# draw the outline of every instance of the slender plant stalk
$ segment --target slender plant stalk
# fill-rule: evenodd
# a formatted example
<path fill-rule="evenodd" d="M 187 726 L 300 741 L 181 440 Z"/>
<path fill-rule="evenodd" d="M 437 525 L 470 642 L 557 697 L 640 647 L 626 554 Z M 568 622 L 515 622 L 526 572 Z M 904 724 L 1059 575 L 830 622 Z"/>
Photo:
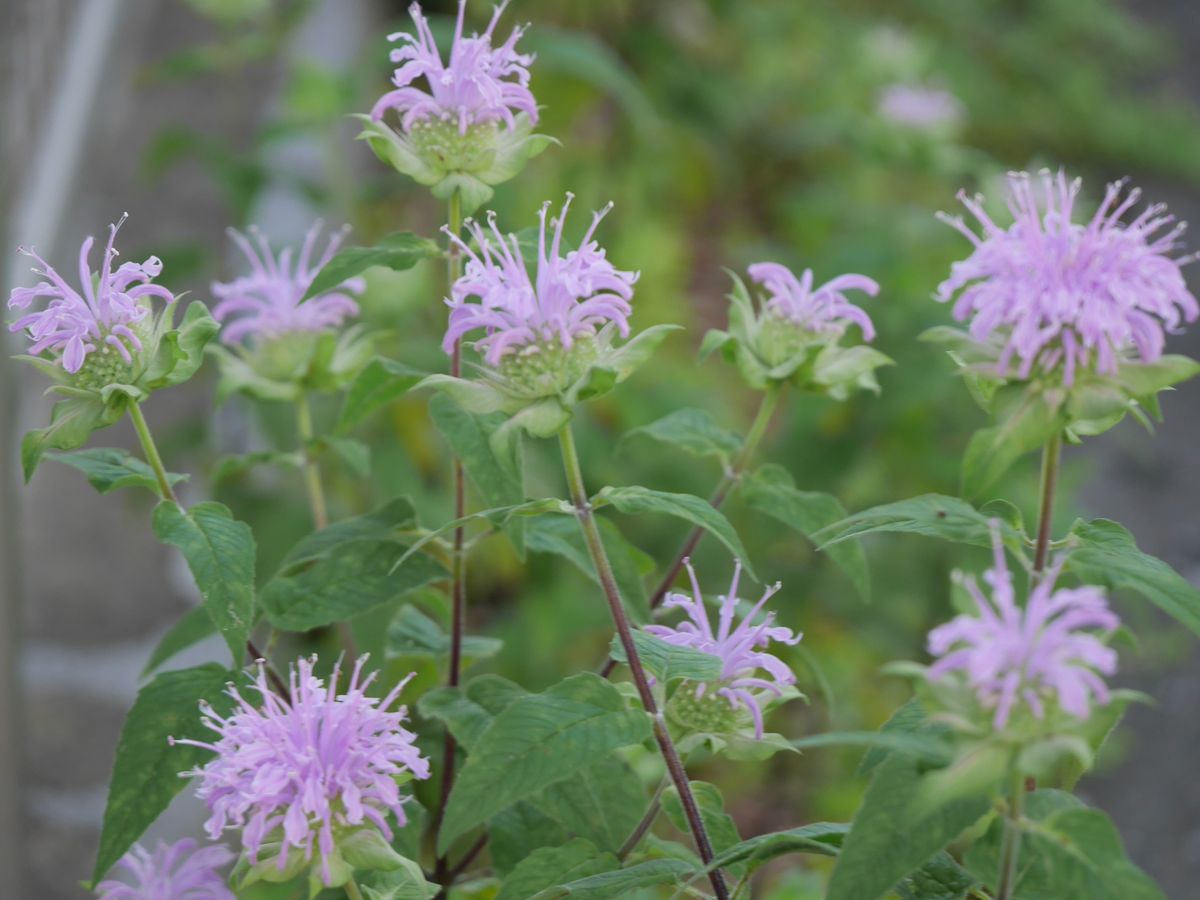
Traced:
<path fill-rule="evenodd" d="M 296 404 L 297 412 L 297 428 L 301 443 L 301 451 L 304 461 L 304 475 L 307 494 L 313 526 L 315 530 L 325 529 L 329 524 L 328 510 L 318 462 L 310 453 L 310 446 L 315 436 L 311 407 L 307 394 L 302 393 Z M 344 620 L 336 624 L 336 631 L 348 658 L 354 659 L 359 655 L 350 624 Z M 269 645 L 274 643 L 275 633 L 273 627 L 267 641 Z"/>
<path fill-rule="evenodd" d="M 171 485 L 161 458 L 139 404 L 135 402 L 130 404 L 128 409 L 130 418 L 133 424 L 148 464 L 153 468 L 161 499 L 180 505 Z"/>
<path fill-rule="evenodd" d="M 717 509 L 721 506 L 748 466 L 776 410 L 782 391 L 780 386 L 770 385 L 764 392 L 757 412 L 741 449 L 726 469 L 720 481 L 710 497 L 710 505 Z M 697 526 L 692 530 L 650 597 L 650 610 L 658 609 L 704 534 L 704 528 Z M 618 663 L 610 657 L 602 667 L 600 674 L 608 678 Z"/>
<path fill-rule="evenodd" d="M 128 409 L 147 462 L 154 472 L 161 499 L 182 507 L 172 489 L 160 454 L 139 405 L 133 402 Z M 289 698 L 290 693 L 286 684 L 267 658 L 249 638 L 246 642 L 246 649 L 252 659 L 261 659 L 265 661 L 268 676 L 276 690 L 282 697 Z"/>
<path fill-rule="evenodd" d="M 475 842 L 462 857 L 449 871 L 449 879 L 452 884 L 460 875 L 464 873 L 471 863 L 484 848 L 488 844 L 489 836 L 485 831 Z"/>
<path fill-rule="evenodd" d="M 1048 441 L 1043 450 L 1041 473 L 1040 508 L 1033 567 L 1035 579 L 1042 574 L 1046 567 L 1051 536 L 1054 503 L 1061 457 L 1062 438 L 1061 434 L 1057 434 Z"/>
<path fill-rule="evenodd" d="M 447 684 L 452 687 L 460 685 L 462 666 L 462 642 L 465 629 L 466 600 L 465 591 L 466 567 L 465 528 L 461 526 L 454 530 L 451 558 L 451 627 Z M 439 833 L 444 813 L 454 783 L 457 743 L 448 729 L 445 733 L 440 800 L 433 825 L 434 836 Z M 461 459 L 455 454 L 453 460 L 454 500 L 454 518 L 461 519 L 466 513 L 465 474 Z M 448 289 L 452 287 L 462 273 L 462 257 L 459 249 L 451 240 L 447 250 L 447 269 Z M 450 870 L 448 859 L 444 854 L 436 859 L 434 880 L 444 887 L 438 897 L 444 897 L 458 872 Z M 448 227 L 452 235 L 459 235 L 462 228 L 462 200 L 460 191 L 454 191 L 449 201 Z M 457 378 L 462 376 L 462 343 L 460 338 L 454 344 L 451 356 L 451 376 Z"/>
<path fill-rule="evenodd" d="M 559 433 L 562 455 L 571 498 L 597 574 L 643 706 L 652 719 L 654 736 L 678 794 L 700 857 L 706 866 L 712 863 L 715 855 L 693 795 L 688 777 L 654 696 L 635 644 L 631 627 L 588 499 L 572 432 L 568 423 Z M 719 870 L 709 872 L 709 879 L 718 900 L 728 900 L 729 895 L 723 876 Z"/>
<path fill-rule="evenodd" d="M 1021 836 L 1021 828 L 1020 821 L 1023 810 L 1025 787 L 1024 779 L 1014 765 L 1011 779 L 1004 833 L 1002 840 L 997 890 L 994 900 L 1011 900 L 1015 891 Z"/>
<path fill-rule="evenodd" d="M 363 896 L 353 877 L 352 877 L 345 883 L 345 889 L 347 897 L 351 900 L 363 900 Z"/>
<path fill-rule="evenodd" d="M 314 529 L 319 530 L 326 528 L 329 523 L 326 501 L 322 485 L 318 461 L 311 455 L 310 445 L 315 435 L 310 404 L 306 394 L 302 394 L 296 404 L 298 433 L 302 444 L 301 451 L 304 461 L 304 476 Z"/>
<path fill-rule="evenodd" d="M 661 809 L 661 797 L 668 783 L 668 778 L 664 778 L 660 782 L 644 815 L 617 852 L 618 860 L 623 861 L 635 849 L 652 826 Z"/>

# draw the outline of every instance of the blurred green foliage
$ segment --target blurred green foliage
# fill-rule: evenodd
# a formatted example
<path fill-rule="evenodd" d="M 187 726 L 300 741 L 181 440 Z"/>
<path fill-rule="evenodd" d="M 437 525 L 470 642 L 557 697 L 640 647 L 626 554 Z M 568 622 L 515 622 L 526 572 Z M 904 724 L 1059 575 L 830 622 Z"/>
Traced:
<path fill-rule="evenodd" d="M 950 320 L 931 293 L 967 244 L 932 214 L 952 207 L 959 187 L 993 194 L 1005 169 L 1066 165 L 1098 192 L 1105 178 L 1128 174 L 1200 184 L 1200 121 L 1193 108 L 1150 87 L 1171 51 L 1169 41 L 1108 0 L 676 0 L 516 0 L 508 15 L 534 22 L 526 41 L 538 54 L 532 86 L 545 110 L 538 129 L 563 141 L 498 191 L 493 205 L 508 229 L 528 227 L 541 203 L 573 190 L 584 209 L 617 202 L 599 237 L 618 266 L 642 270 L 635 303 L 637 326 L 673 321 L 687 327 L 626 385 L 587 408 L 578 429 L 589 485 L 636 484 L 707 495 L 720 474 L 714 462 L 677 457 L 646 440 L 616 446 L 622 433 L 684 406 L 706 407 L 723 426 L 744 430 L 756 404 L 731 367 L 715 357 L 699 365 L 694 354 L 707 327 L 724 327 L 729 269 L 767 258 L 814 271 L 819 282 L 846 271 L 868 274 L 884 286 L 879 298 L 864 304 L 880 331 L 875 345 L 898 362 L 881 372 L 882 396 L 861 395 L 843 403 L 789 394 L 758 456 L 787 468 L 799 488 L 832 492 L 851 510 L 929 491 L 955 493 L 962 449 L 983 420 L 938 349 L 914 340 L 923 329 Z M 283 187 L 310 201 L 328 221 L 350 220 L 361 245 L 401 228 L 433 236 L 445 213 L 425 193 L 379 166 L 345 115 L 368 110 L 390 75 L 385 34 L 409 26 L 401 3 L 377 4 L 375 25 L 350 70 L 334 71 L 282 51 L 310 4 L 256 3 L 254 16 L 231 4 L 189 1 L 215 17 L 209 41 L 152 67 L 146 79 L 204 78 L 218 91 L 237 91 L 238 72 L 269 60 L 280 92 L 253 140 L 233 147 L 180 127 L 162 134 L 145 163 L 149 175 L 162 178 L 185 159 L 203 164 L 226 196 L 232 225 L 253 219 L 262 191 Z M 891 537 L 868 543 L 876 596 L 864 604 L 843 574 L 794 534 L 735 502 L 727 510 L 762 575 L 785 583 L 778 606 L 785 623 L 806 633 L 791 659 L 813 704 L 788 706 L 771 727 L 796 738 L 819 730 L 873 728 L 907 696 L 906 685 L 877 676 L 880 664 L 894 658 L 921 658 L 924 630 L 949 612 L 949 568 L 975 566 L 980 557 L 920 537 Z M 505 648 L 484 665 L 534 690 L 600 661 L 611 637 L 607 614 L 592 585 L 559 558 L 532 556 L 524 566 L 501 539 L 491 539 L 471 556 L 470 632 L 501 637 Z M 347 468 L 327 465 L 335 516 L 357 513 L 399 493 L 411 494 L 429 527 L 450 519 L 449 465 L 421 395 L 406 397 L 357 433 L 372 446 L 372 478 L 366 484 Z M 854 753 L 822 751 L 697 774 L 723 783 L 743 833 L 852 814 L 861 794 Z M 442 372 L 444 271 L 430 262 L 409 273 L 372 272 L 362 318 L 386 333 L 380 350 L 409 365 Z M 217 496 L 256 529 L 264 578 L 308 525 L 297 474 L 256 470 L 217 486 Z M 879 91 L 892 82 L 937 84 L 956 95 L 966 110 L 960 124 L 932 135 L 887 122 L 876 111 Z M 213 453 L 295 446 L 288 409 L 258 410 L 235 398 L 208 439 Z M 663 565 L 685 537 L 685 526 L 652 518 L 618 522 L 632 541 Z M 528 447 L 529 496 L 562 493 L 554 445 Z M 732 560 L 708 537 L 694 556 L 706 585 L 723 589 Z M 996 493 L 1032 510 L 1036 462 L 1027 459 Z M 300 139 L 320 150 L 324 172 L 293 171 L 277 148 Z M 221 254 L 191 267 L 197 289 L 221 268 Z M 786 896 L 817 896 L 806 875 L 790 873 Z M 417 686 L 435 684 L 434 664 L 425 660 Z M 331 428 L 336 404 L 318 405 L 318 420 Z M 1068 495 L 1059 504 L 1061 526 L 1075 513 Z M 489 10 L 472 2 L 471 18 L 481 28 Z M 381 628 L 359 628 L 367 647 Z M 426 10 L 448 14 L 453 4 L 442 1 Z"/>

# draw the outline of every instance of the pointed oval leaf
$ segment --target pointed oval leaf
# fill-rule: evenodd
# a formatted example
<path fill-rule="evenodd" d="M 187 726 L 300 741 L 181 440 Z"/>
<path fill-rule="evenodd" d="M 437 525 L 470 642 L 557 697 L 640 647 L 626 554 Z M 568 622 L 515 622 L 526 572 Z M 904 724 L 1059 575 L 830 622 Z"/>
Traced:
<path fill-rule="evenodd" d="M 317 273 L 301 301 L 307 300 L 336 288 L 345 281 L 374 266 L 379 266 L 398 271 L 410 269 L 420 261 L 442 255 L 442 250 L 435 241 L 408 232 L 396 232 L 383 237 L 373 247 L 350 247 L 342 249 Z"/>

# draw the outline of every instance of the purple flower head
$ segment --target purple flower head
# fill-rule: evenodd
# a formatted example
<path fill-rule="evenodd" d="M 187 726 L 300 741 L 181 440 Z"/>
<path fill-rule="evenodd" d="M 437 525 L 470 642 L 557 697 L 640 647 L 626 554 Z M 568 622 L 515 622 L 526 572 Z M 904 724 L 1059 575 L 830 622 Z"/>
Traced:
<path fill-rule="evenodd" d="M 1114 374 L 1122 358 L 1134 353 L 1144 362 L 1153 362 L 1162 355 L 1165 333 L 1197 318 L 1200 308 L 1185 283 L 1180 267 L 1191 259 L 1171 256 L 1185 227 L 1158 204 L 1148 206 L 1127 224 L 1120 220 L 1141 198 L 1137 188 L 1122 195 L 1125 181 L 1110 184 L 1098 210 L 1086 225 L 1071 221 L 1081 181 L 1044 171 L 1038 183 L 1024 172 L 1009 175 L 1007 203 L 1015 222 L 1004 230 L 982 209 L 982 198 L 958 197 L 981 226 L 981 235 L 970 230 L 959 216 L 939 216 L 973 242 L 973 255 L 953 265 L 950 277 L 938 287 L 937 299 L 945 302 L 957 297 L 952 311 L 959 322 L 970 319 L 969 332 L 979 342 L 997 335 L 1004 344 L 999 363 L 1000 374 L 1007 374 L 1015 357 L 1017 378 L 1028 378 L 1036 369 L 1048 373 L 1062 367 L 1061 379 L 1071 386 L 1077 370 L 1093 367 L 1102 374 Z"/>
<path fill-rule="evenodd" d="M 142 350 L 142 341 L 137 332 L 137 325 L 152 312 L 148 298 L 156 296 L 171 304 L 175 299 L 170 290 L 150 282 L 162 271 L 162 262 L 155 256 L 141 263 L 126 262 L 113 270 L 113 261 L 119 255 L 113 245 L 117 232 L 127 217 L 125 213 L 118 222 L 110 226 L 109 237 L 99 273 L 91 271 L 89 257 L 95 238 L 88 236 L 81 246 L 79 260 L 80 291 L 76 290 L 33 250 L 18 248 L 20 252 L 34 259 L 39 265 L 32 270 L 45 279 L 33 288 L 13 288 L 8 303 L 9 309 L 29 309 L 40 297 L 50 300 L 43 309 L 24 315 L 9 325 L 10 332 L 25 331 L 33 342 L 28 351 L 32 356 L 51 350 L 68 373 L 78 374 L 89 354 L 114 350 L 126 364 L 132 363 L 132 352 Z"/>
<path fill-rule="evenodd" d="M 990 601 L 970 576 L 962 581 L 977 606 L 978 615 L 962 615 L 932 630 L 928 637 L 928 651 L 939 658 L 928 670 L 929 679 L 938 680 L 955 671 L 962 671 L 986 708 L 995 708 L 993 724 L 998 731 L 1005 727 L 1017 702 L 1023 698 L 1036 718 L 1043 719 L 1047 695 L 1054 693 L 1062 710 L 1082 720 L 1089 716 L 1091 699 L 1102 705 L 1108 702 L 1109 692 L 1100 675 L 1111 675 L 1116 671 L 1117 653 L 1087 628 L 1109 634 L 1120 624 L 1117 615 L 1108 608 L 1103 590 L 1092 586 L 1053 590 L 1065 559 L 1058 559 L 1036 584 L 1024 610 L 1016 604 L 1011 574 L 1008 570 L 997 523 L 992 523 L 994 566 L 983 577 L 993 591 Z"/>
<path fill-rule="evenodd" d="M 218 871 L 232 862 L 236 855 L 224 845 L 208 846 L 197 850 L 197 841 L 185 838 L 171 845 L 160 841 L 152 854 L 137 843 L 115 866 L 128 878 L 128 882 L 114 879 L 106 880 L 97 885 L 99 900 L 235 900 L 235 894 L 229 889 L 225 877 Z"/>
<path fill-rule="evenodd" d="M 390 35 L 388 40 L 401 42 L 390 54 L 391 61 L 399 65 L 392 76 L 396 88 L 382 96 L 372 108 L 371 119 L 379 122 L 388 109 L 395 109 L 401 117 L 401 127 L 406 133 L 416 124 L 429 119 L 456 123 L 459 133 L 465 135 L 472 125 L 503 121 L 511 129 L 515 124 L 514 112 L 524 112 L 534 124 L 538 119 L 537 104 L 528 86 L 533 55 L 517 53 L 515 46 L 525 30 L 517 26 L 502 45 L 493 47 L 494 30 L 509 0 L 504 0 L 495 9 L 491 20 L 483 33 L 465 37 L 463 32 L 466 0 L 459 0 L 454 38 L 448 62 L 444 64 L 431 31 L 418 2 L 408 8 L 416 27 L 416 35 L 400 32 Z M 425 88 L 413 86 L 422 77 L 426 82 Z"/>
<path fill-rule="evenodd" d="M 344 829 L 374 827 L 390 840 L 389 812 L 402 827 L 406 819 L 396 777 L 428 778 L 429 766 L 414 744 L 415 734 L 403 728 L 406 707 L 389 711 L 408 679 L 399 682 L 382 701 L 365 693 L 379 673 L 361 677 L 366 656 L 358 658 L 344 693 L 337 694 L 340 662 L 327 684 L 313 673 L 315 658 L 298 660 L 290 671 L 290 701 L 271 691 L 261 662 L 254 684 L 261 703 L 253 705 L 232 685 L 228 692 L 236 702 L 235 711 L 225 719 L 203 704 L 204 724 L 219 735 L 213 743 L 184 740 L 177 741 L 211 750 L 217 755 L 200 768 L 183 774 L 200 778 L 197 795 L 207 803 L 211 814 L 205 828 L 214 839 L 228 828 L 242 829 L 242 842 L 253 864 L 264 841 L 280 842 L 279 868 L 286 868 L 290 849 L 303 852 L 305 860 L 313 860 L 314 845 L 320 854 L 324 883 L 331 883 L 330 862 L 337 834 Z"/>
<path fill-rule="evenodd" d="M 782 697 L 784 687 L 792 686 L 796 680 L 794 673 L 778 657 L 763 651 L 774 641 L 794 645 L 803 638 L 786 627 L 773 625 L 775 612 L 767 613 L 757 625 L 752 622 L 767 602 L 780 588 L 779 584 L 768 587 L 752 610 L 734 628 L 734 620 L 739 599 L 737 594 L 742 564 L 737 560 L 728 594 L 719 597 L 720 605 L 717 624 L 714 630 L 690 559 L 685 562 L 692 586 L 692 596 L 671 592 L 664 600 L 665 607 L 681 607 L 688 617 L 676 626 L 646 625 L 644 631 L 672 644 L 687 647 L 719 657 L 722 663 L 721 680 L 715 684 L 701 683 L 695 688 L 695 698 L 702 698 L 710 689 L 727 700 L 733 709 L 744 708 L 753 718 L 757 739 L 763 736 L 763 699 L 766 693 Z"/>
<path fill-rule="evenodd" d="M 885 119 L 896 125 L 927 131 L 955 124 L 962 118 L 964 111 L 962 103 L 949 91 L 931 86 L 896 83 L 887 86 L 879 93 L 877 111 Z"/>
<path fill-rule="evenodd" d="M 633 288 L 639 273 L 616 269 L 592 235 L 612 204 L 596 212 L 578 250 L 562 253 L 562 229 L 573 195 L 569 193 L 559 216 L 549 221 L 554 233 L 547 245 L 547 203 L 541 208 L 536 276 L 531 280 L 516 234 L 502 235 L 491 213 L 488 217 L 488 234 L 478 221 L 468 221 L 467 228 L 479 246 L 478 252 L 456 235 L 449 237 L 467 256 L 464 275 L 452 286 L 451 312 L 443 346 L 448 354 L 466 333 L 482 328 L 488 333 L 476 345 L 489 365 L 498 366 L 505 355 L 521 351 L 534 352 L 543 344 L 556 344 L 567 350 L 581 337 L 592 337 L 603 323 L 612 322 L 622 336 L 628 336 Z M 467 302 L 470 297 L 479 298 L 477 303 Z"/>
<path fill-rule="evenodd" d="M 250 273 L 229 282 L 214 282 L 210 289 L 218 301 L 212 313 L 218 321 L 232 320 L 222 331 L 222 342 L 236 344 L 247 338 L 260 340 L 296 332 L 319 332 L 338 327 L 346 317 L 357 315 L 359 308 L 351 295 L 362 293 L 366 284 L 362 278 L 351 278 L 327 292 L 301 302 L 318 272 L 332 259 L 348 230 L 348 226 L 330 236 L 324 251 L 314 262 L 312 252 L 323 223 L 317 221 L 309 228 L 294 266 L 292 262 L 293 248 L 288 246 L 275 256 L 265 236 L 255 228 L 249 229 L 255 244 L 246 235 L 229 228 L 229 235 L 250 263 Z"/>
<path fill-rule="evenodd" d="M 879 286 L 874 280 L 862 275 L 850 274 L 842 275 L 814 289 L 812 270 L 806 269 L 799 280 L 790 269 L 778 263 L 762 262 L 749 266 L 748 273 L 753 281 L 763 286 L 769 294 L 764 306 L 765 310 L 816 335 L 840 337 L 851 323 L 858 325 L 866 341 L 873 340 L 875 332 L 871 320 L 864 311 L 849 302 L 844 293 L 848 290 L 859 290 L 873 297 L 879 292 Z"/>

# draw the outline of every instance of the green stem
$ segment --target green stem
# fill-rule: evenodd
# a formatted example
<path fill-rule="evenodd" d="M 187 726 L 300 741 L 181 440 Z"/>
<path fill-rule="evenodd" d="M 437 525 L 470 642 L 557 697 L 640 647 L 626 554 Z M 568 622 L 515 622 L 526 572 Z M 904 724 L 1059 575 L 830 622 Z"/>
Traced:
<path fill-rule="evenodd" d="M 663 778 L 658 786 L 644 815 L 617 852 L 617 860 L 624 861 L 627 856 L 635 850 L 642 839 L 652 826 L 661 809 L 661 798 L 670 778 Z"/>
<path fill-rule="evenodd" d="M 310 445 L 315 435 L 311 408 L 307 394 L 302 393 L 296 404 L 298 433 L 302 444 L 301 450 L 304 461 L 304 477 L 314 529 L 320 530 L 328 527 L 328 516 L 326 502 L 321 480 L 319 465 L 312 453 Z"/>
<path fill-rule="evenodd" d="M 154 471 L 161 499 L 180 505 L 171 485 L 161 458 L 139 404 L 135 402 L 129 405 L 128 410 L 147 462 Z"/>
<path fill-rule="evenodd" d="M 654 736 L 679 797 L 700 857 L 706 866 L 712 863 L 715 855 L 694 798 L 688 777 L 656 701 L 635 644 L 631 627 L 602 540 L 587 493 L 572 432 L 569 423 L 559 433 L 563 461 L 571 499 L 593 563 L 643 707 L 652 719 Z M 723 876 L 719 870 L 709 872 L 709 879 L 718 900 L 728 900 L 729 895 Z"/>
<path fill-rule="evenodd" d="M 1056 433 L 1043 448 L 1040 490 L 1040 507 L 1033 568 L 1035 579 L 1043 572 L 1046 566 L 1051 535 L 1054 502 L 1060 464 L 1062 441 L 1062 433 Z"/>
<path fill-rule="evenodd" d="M 347 896 L 351 900 L 363 900 L 363 896 L 353 877 L 352 877 L 345 883 L 345 889 Z"/>
<path fill-rule="evenodd" d="M 451 627 L 447 683 L 452 687 L 459 686 L 462 670 L 462 644 L 465 628 L 466 606 L 466 563 L 465 528 L 460 526 L 454 530 L 450 564 L 451 587 Z M 434 836 L 438 834 L 454 781 L 457 742 L 447 729 L 445 733 L 440 801 L 433 824 Z M 453 461 L 454 503 L 454 519 L 462 519 L 466 510 L 465 475 L 461 459 L 455 454 Z M 461 233 L 463 221 L 461 192 L 454 190 L 449 200 L 447 228 L 456 237 Z M 462 275 L 462 255 L 457 245 L 451 240 L 447 250 L 447 280 L 449 290 Z M 438 856 L 435 865 L 434 880 L 444 888 L 439 896 L 445 896 L 456 875 L 450 868 L 448 857 Z M 451 355 L 451 377 L 460 378 L 462 371 L 462 339 L 454 343 Z"/>
<path fill-rule="evenodd" d="M 1014 765 L 1009 792 L 1004 831 L 1002 840 L 997 890 L 994 900 L 1012 900 L 1016 885 L 1021 833 L 1020 819 L 1022 815 L 1025 789 L 1024 780 L 1020 772 Z"/>

